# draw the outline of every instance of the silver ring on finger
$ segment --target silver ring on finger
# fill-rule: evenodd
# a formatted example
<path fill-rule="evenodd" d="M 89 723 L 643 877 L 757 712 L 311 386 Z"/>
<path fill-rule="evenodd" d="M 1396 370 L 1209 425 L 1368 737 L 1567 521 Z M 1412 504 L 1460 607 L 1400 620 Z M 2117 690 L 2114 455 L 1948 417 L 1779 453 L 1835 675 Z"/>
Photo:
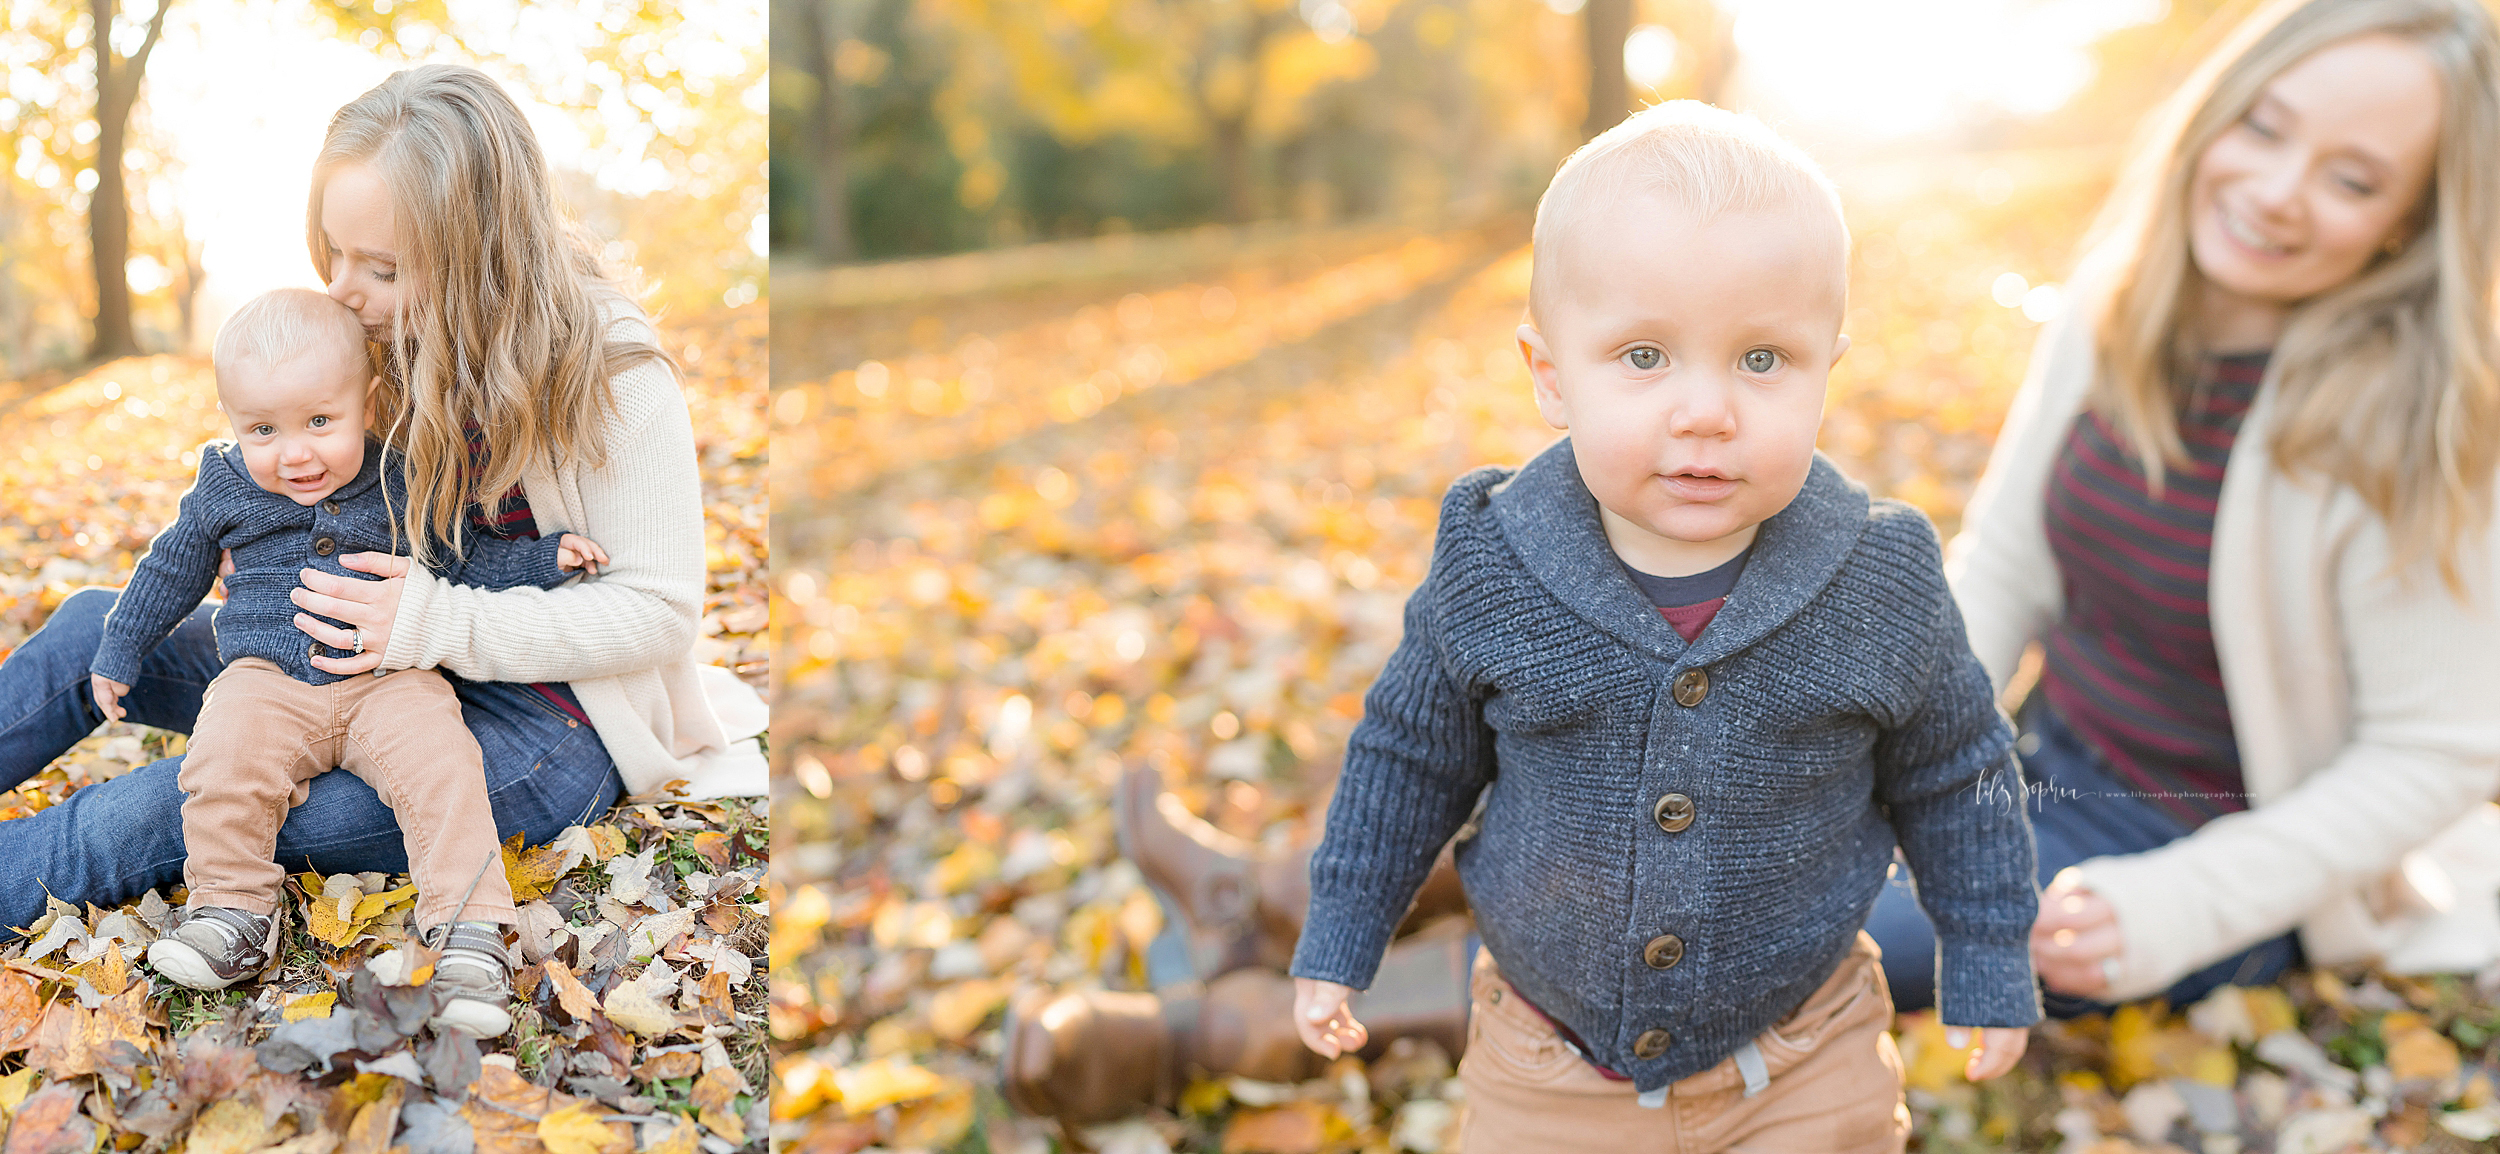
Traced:
<path fill-rule="evenodd" d="M 2120 985 L 2122 969 L 2119 959 L 2113 955 L 2101 958 L 2099 962 L 2100 969 L 2105 981 L 2105 990 L 2113 990 Z"/>
<path fill-rule="evenodd" d="M 360 627 L 351 630 L 352 654 L 360 655 L 366 650 Z"/>

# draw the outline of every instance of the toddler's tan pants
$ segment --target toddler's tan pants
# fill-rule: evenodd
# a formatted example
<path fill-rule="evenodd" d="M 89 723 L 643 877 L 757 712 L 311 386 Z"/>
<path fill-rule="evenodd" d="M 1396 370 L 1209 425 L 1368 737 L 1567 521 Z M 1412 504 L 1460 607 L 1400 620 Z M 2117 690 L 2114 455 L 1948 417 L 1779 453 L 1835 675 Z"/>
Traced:
<path fill-rule="evenodd" d="M 289 808 L 305 799 L 308 780 L 337 766 L 372 786 L 397 819 L 419 895 L 416 924 L 424 929 L 454 918 L 512 923 L 517 921 L 483 776 L 482 755 L 449 682 L 431 669 L 352 677 L 323 686 L 305 685 L 265 658 L 242 658 L 229 665 L 209 686 L 177 780 L 188 797 L 180 811 L 187 854 L 184 871 L 191 906 L 223 906 L 268 915 L 276 906 L 286 869 L 274 860 L 277 834 Z M 475 880 L 477 888 L 464 908 L 460 902 Z"/>
<path fill-rule="evenodd" d="M 1749 1098 L 1736 1056 L 1670 1085 L 1662 1108 L 1642 1107 L 1632 1083 L 1608 1080 L 1564 1042 L 1549 1023 L 1510 989 L 1488 951 L 1480 951 L 1472 979 L 1472 1009 L 1467 1049 L 1458 1073 L 1468 1095 L 1462 1154 L 1558 1151 L 1748 1152 L 1752 1154 L 1899 1154 L 1910 1131 L 1900 1055 L 1888 1032 L 1893 1009 L 1874 941 L 1861 931 L 1854 949 L 1797 1010 L 1754 1040 L 1768 1073 L 1768 1086 Z"/>

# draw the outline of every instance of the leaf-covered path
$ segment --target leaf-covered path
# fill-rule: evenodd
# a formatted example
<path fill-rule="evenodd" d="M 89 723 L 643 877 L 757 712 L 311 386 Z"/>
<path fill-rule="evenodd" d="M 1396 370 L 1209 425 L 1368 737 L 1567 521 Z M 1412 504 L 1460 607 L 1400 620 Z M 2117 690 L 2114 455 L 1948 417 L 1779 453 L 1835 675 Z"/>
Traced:
<path fill-rule="evenodd" d="M 151 893 L 116 910 L 55 903 L 23 938 L 0 944 L 0 1118 L 7 1151 L 167 1150 L 352 1154 L 620 1154 L 634 1150 L 719 1154 L 764 1143 L 767 1060 L 763 1050 L 764 864 L 769 838 L 761 806 L 743 801 L 696 804 L 660 797 L 633 800 L 543 846 L 506 845 L 505 862 L 522 915 L 514 1031 L 485 1045 L 426 1029 L 432 954 L 411 940 L 415 891 L 404 875 L 293 876 L 284 899 L 292 925 L 276 979 L 209 994 L 183 989 L 153 975 L 140 960 L 180 895 Z M 114 361 L 74 376 L 0 385 L 0 426 L 14 435 L 0 451 L 0 656 L 16 646 L 76 587 L 121 584 L 193 475 L 198 443 L 226 433 L 205 358 L 162 356 Z M 664 341 L 683 366 L 704 481 L 710 576 L 698 659 L 728 666 L 759 686 L 766 679 L 765 318 L 754 307 L 662 325 Z M 0 821 L 46 809 L 76 790 L 182 748 L 182 736 L 112 723 L 0 800 Z"/>
<path fill-rule="evenodd" d="M 1404 595 L 1421 578 L 1442 489 L 1470 466 L 1524 460 L 1555 435 L 1537 418 L 1511 337 L 1525 303 L 1524 221 L 1447 232 L 1341 231 L 1289 245 L 1054 283 L 981 288 L 958 257 L 947 296 L 784 311 L 775 317 L 776 739 L 787 770 L 777 787 L 772 998 L 776 1134 L 812 1154 L 882 1147 L 1038 1151 L 1055 1140 L 1048 1126 L 1009 1114 L 995 1088 L 1003 1016 L 1013 998 L 1070 986 L 1141 988 L 1164 915 L 1114 844 L 1108 787 L 1125 765 L 1154 765 L 1192 810 L 1252 841 L 1279 848 L 1315 835 L 1328 773 L 1397 634 Z M 2330 1150 L 2350 1140 L 2406 1145 L 2500 1124 L 2475 1058 L 2499 1023 L 2468 982 L 2408 983 L 2304 973 L 2285 989 L 2227 994 L 2188 1019 L 2138 1009 L 2043 1030 L 2022 1070 L 1984 1088 L 1965 1084 L 1932 1016 L 1901 1019 L 1922 1150 Z M 1849 353 L 1835 375 L 1821 444 L 1852 475 L 1953 527 L 2019 376 L 2039 313 L 2101 187 L 2089 162 L 2056 156 L 1988 158 L 1844 177 L 1856 231 Z M 1105 1150 L 1443 1149 L 1453 1113 L 1447 1062 L 1417 1060 L 1292 1086 L 1203 1081 L 1181 1108 L 1096 1132 Z"/>

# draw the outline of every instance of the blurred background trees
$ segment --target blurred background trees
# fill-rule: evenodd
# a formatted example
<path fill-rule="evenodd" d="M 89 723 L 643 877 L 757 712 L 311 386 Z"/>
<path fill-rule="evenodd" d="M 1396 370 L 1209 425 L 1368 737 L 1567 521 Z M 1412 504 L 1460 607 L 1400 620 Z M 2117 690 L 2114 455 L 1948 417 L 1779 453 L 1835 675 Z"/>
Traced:
<path fill-rule="evenodd" d="M 1938 17 L 1859 6 L 1854 14 L 1804 0 L 773 0 L 771 243 L 776 254 L 811 265 L 932 254 L 1032 241 L 1258 220 L 1456 219 L 1527 206 L 1568 149 L 1645 103 L 1686 96 L 1759 111 L 1824 155 L 2069 144 L 2112 146 L 2168 85 L 2218 11 L 2250 8 L 2250 0 L 2011 0 L 1961 22 L 2043 40 L 2092 44 L 2060 67 L 2094 69 L 2080 93 L 2034 62 L 2004 63 L 2000 78 L 1941 39 L 1932 44 L 1934 70 L 1973 78 L 1950 96 L 1949 119 L 1908 129 L 1825 123 L 1850 96 L 1825 90 L 1818 108 L 1792 103 L 1811 64 L 1778 54 L 1800 45 L 1833 54 L 1863 43 L 1867 23 L 1912 28 Z M 1865 46 L 1859 56 L 1917 71 L 1928 54 L 1915 37 Z M 1761 68 L 1738 43 L 1747 38 L 1776 57 Z M 2042 108 L 2022 106 L 2025 86 L 2053 93 Z M 1868 83 L 1871 108 L 1890 96 Z"/>
<path fill-rule="evenodd" d="M 623 0 L 587 5 L 467 0 L 159 0 L 0 0 L 0 375 L 138 352 L 189 349 L 221 313 L 201 310 L 204 283 L 214 298 L 235 298 L 269 286 L 272 250 L 289 271 L 307 269 L 300 222 L 249 240 L 251 261 L 219 261 L 205 240 L 236 201 L 301 205 L 306 191 L 275 178 L 308 165 L 319 139 L 263 132 L 286 111 L 267 104 L 312 99 L 310 75 L 298 91 L 202 120 L 195 107 L 209 92 L 266 83 L 260 70 L 299 56 L 308 37 L 365 60 L 357 84 L 410 64 L 446 60 L 484 66 L 527 103 L 556 111 L 568 123 L 546 143 L 568 207 L 609 244 L 607 260 L 641 286 L 654 307 L 714 307 L 751 300 L 761 292 L 765 65 L 758 6 L 745 0 L 684 4 Z M 271 149 L 278 136 L 288 154 L 262 157 L 267 186 L 202 190 L 185 176 L 190 161 L 235 162 L 220 149 Z"/>

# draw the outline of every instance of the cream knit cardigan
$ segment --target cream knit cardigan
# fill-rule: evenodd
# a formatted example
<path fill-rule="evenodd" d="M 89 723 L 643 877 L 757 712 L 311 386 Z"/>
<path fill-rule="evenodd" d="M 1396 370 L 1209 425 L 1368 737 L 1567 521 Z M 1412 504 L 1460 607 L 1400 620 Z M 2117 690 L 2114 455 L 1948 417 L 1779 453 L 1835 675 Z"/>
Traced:
<path fill-rule="evenodd" d="M 444 667 L 473 680 L 569 683 L 631 794 L 650 794 L 671 779 L 686 779 L 696 797 L 746 792 L 761 779 L 761 759 L 748 737 L 760 729 L 761 702 L 731 675 L 700 676 L 691 655 L 705 592 L 704 511 L 689 411 L 672 370 L 648 360 L 610 378 L 615 406 L 602 436 L 608 459 L 599 469 L 541 463 L 525 471 L 521 485 L 541 534 L 578 532 L 599 543 L 612 560 L 599 576 L 552 589 L 522 588 L 497 591 L 451 584 L 416 567 L 406 576 L 381 669 Z M 658 343 L 646 321 L 630 312 L 612 318 L 609 335 Z M 723 713 L 746 720 L 737 734 L 721 722 Z"/>
<path fill-rule="evenodd" d="M 2214 520 L 2209 585 L 2211 622 L 2250 806 L 2155 851 L 2090 859 L 2079 868 L 2090 889 L 2112 904 L 2125 944 L 2113 997 L 2146 997 L 2205 965 L 2296 926 L 2310 961 L 2326 965 L 2373 958 L 2399 972 L 2476 969 L 2500 955 L 2500 827 L 2488 802 L 2500 786 L 2500 607 L 2494 600 L 2500 533 L 2487 533 L 2466 556 L 2468 599 L 2462 604 L 2436 575 L 2391 576 L 2385 528 L 2349 488 L 2289 479 L 2267 455 L 2272 389 L 2261 389 L 2230 454 Z M 2043 511 L 2049 473 L 2094 377 L 2089 312 L 2074 308 L 2042 332 L 2028 372 L 1948 555 L 1948 571 L 1975 650 L 2002 692 L 2024 649 L 2060 616 L 2063 585 L 2045 534 Z M 2080 804 L 2048 796 L 2040 805 Z"/>

